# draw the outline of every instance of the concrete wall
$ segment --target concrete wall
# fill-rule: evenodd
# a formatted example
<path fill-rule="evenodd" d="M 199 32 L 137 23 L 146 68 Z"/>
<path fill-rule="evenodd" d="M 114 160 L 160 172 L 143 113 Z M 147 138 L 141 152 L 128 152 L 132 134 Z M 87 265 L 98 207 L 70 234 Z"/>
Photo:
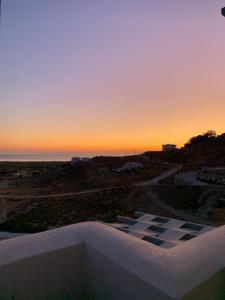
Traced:
<path fill-rule="evenodd" d="M 87 299 L 110 300 L 154 300 L 158 299 L 163 300 L 171 300 L 172 298 L 162 292 L 150 284 L 144 281 L 135 274 L 131 272 L 124 267 L 104 255 L 91 247 L 87 246 L 85 250 L 86 261 L 86 286 L 85 295 Z"/>
<path fill-rule="evenodd" d="M 224 300 L 225 298 L 225 269 L 224 269 L 217 273 L 209 279 L 201 284 L 197 287 L 185 295 L 182 300 Z"/>
<path fill-rule="evenodd" d="M 196 300 L 215 300 L 220 293 L 224 293 L 225 245 L 225 226 L 206 233 L 177 247 L 166 250 L 153 245 L 103 224 L 89 222 L 69 226 L 45 232 L 4 241 L 0 242 L 0 299 L 29 300 L 73 300 L 140 300 L 169 300 L 173 299 Z"/>
<path fill-rule="evenodd" d="M 50 252 L 14 262 L 0 267 L 0 299 L 9 300 L 13 299 L 18 300 L 44 300 L 81 299 L 84 286 L 83 250 L 81 243 L 80 245 Z"/>

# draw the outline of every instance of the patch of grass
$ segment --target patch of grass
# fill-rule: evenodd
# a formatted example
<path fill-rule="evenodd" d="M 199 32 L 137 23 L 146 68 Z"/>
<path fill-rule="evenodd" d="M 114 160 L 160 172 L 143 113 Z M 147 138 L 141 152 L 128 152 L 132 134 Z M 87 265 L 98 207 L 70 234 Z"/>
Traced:
<path fill-rule="evenodd" d="M 2 231 L 6 231 L 20 233 L 35 233 L 47 230 L 47 227 L 42 225 L 40 225 L 30 222 L 27 221 L 22 218 L 16 217 L 18 218 L 14 218 L 12 217 L 5 222 L 0 224 L 0 230 Z"/>
<path fill-rule="evenodd" d="M 203 192 L 204 191 L 204 187 L 192 186 L 187 186 L 181 185 L 177 186 L 173 185 L 168 186 L 164 185 L 166 186 L 161 186 L 159 187 L 155 186 L 153 191 L 157 192 L 162 201 L 163 201 L 169 205 L 177 209 L 185 209 L 183 210 L 191 209 L 195 210 L 199 208 L 199 204 L 198 202 L 199 198 Z"/>

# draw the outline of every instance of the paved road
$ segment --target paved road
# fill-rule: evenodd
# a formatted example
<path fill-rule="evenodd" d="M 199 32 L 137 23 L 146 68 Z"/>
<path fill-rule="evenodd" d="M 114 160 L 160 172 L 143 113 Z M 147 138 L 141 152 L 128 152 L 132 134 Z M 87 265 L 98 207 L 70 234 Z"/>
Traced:
<path fill-rule="evenodd" d="M 192 185 L 205 186 L 210 184 L 201 181 L 197 179 L 197 175 L 199 171 L 185 171 L 187 172 L 182 172 L 178 174 L 177 173 L 176 179 L 180 180 L 183 184 Z"/>
<path fill-rule="evenodd" d="M 120 189 L 122 187 L 143 186 L 158 184 L 159 181 L 177 173 L 182 167 L 181 165 L 176 165 L 174 164 L 172 169 L 169 170 L 164 172 L 160 175 L 149 180 L 139 183 L 134 184 L 132 185 L 120 186 L 105 188 L 89 190 L 82 191 L 78 192 L 64 193 L 57 194 L 37 195 L 27 195 L 23 196 L 23 195 L 18 196 L 6 195 L 0 195 L 0 199 L 20 200 L 23 199 L 23 200 L 28 199 L 36 199 L 55 198 L 64 197 L 77 196 L 81 195 L 94 193 L 103 191 L 107 191 L 116 189 Z M 161 163 L 168 164 L 170 163 L 164 162 Z"/>
<path fill-rule="evenodd" d="M 97 189 L 81 191 L 79 192 L 64 193 L 56 194 L 37 195 L 16 196 L 8 195 L 0 195 L 0 198 L 8 199 L 13 200 L 13 199 L 17 200 L 24 199 L 37 199 L 52 198 L 63 197 L 76 196 L 78 195 L 89 194 L 104 191 L 119 189 L 123 187 L 129 187 L 133 185 L 127 185 L 125 186 L 121 186 L 106 188 Z"/>
<path fill-rule="evenodd" d="M 182 167 L 181 165 L 176 165 L 178 166 L 174 167 L 171 169 L 162 173 L 162 174 L 147 181 L 140 183 L 135 184 L 135 185 L 140 186 L 144 186 L 158 184 L 160 180 L 164 179 L 175 174 L 179 171 L 180 171 Z"/>
<path fill-rule="evenodd" d="M 203 224 L 207 225 L 214 226 L 214 224 L 212 221 L 200 218 L 198 215 L 190 214 L 184 210 L 177 209 L 167 204 L 163 201 L 162 201 L 157 193 L 152 192 L 152 190 L 147 188 L 145 189 L 146 193 L 150 198 L 153 203 L 168 212 L 169 212 L 175 216 L 175 217 L 180 219 L 183 220 L 194 223 L 198 223 L 200 222 Z"/>

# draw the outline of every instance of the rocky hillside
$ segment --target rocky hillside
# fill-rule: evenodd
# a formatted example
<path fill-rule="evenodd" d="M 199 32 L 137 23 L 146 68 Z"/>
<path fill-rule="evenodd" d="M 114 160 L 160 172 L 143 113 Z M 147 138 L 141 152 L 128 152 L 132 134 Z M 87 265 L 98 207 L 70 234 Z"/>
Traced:
<path fill-rule="evenodd" d="M 145 155 L 154 159 L 164 160 L 165 161 L 183 164 L 185 168 L 200 168 L 203 166 L 225 166 L 225 133 L 218 135 L 206 133 L 205 134 L 194 137 L 190 139 L 188 143 L 187 143 L 180 149 L 172 151 L 164 152 L 146 152 Z"/>

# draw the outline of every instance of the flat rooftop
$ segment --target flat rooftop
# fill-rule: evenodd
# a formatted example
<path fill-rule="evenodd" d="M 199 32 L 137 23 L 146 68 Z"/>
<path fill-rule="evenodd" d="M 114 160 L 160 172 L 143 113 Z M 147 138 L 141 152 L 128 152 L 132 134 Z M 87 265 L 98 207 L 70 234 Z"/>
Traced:
<path fill-rule="evenodd" d="M 207 300 L 224 299 L 225 291 L 225 226 L 214 229 L 210 227 L 147 214 L 137 213 L 136 219 L 118 217 L 120 223 L 112 225 L 95 222 L 86 222 L 63 227 L 47 231 L 6 240 L 0 242 L 0 299 L 21 300 L 135 300 Z"/>
<path fill-rule="evenodd" d="M 112 224 L 112 226 L 124 232 L 158 246 L 164 248 L 168 249 L 179 245 L 216 228 L 200 224 L 192 223 L 170 218 L 166 218 L 161 216 L 149 214 L 139 212 L 135 212 L 136 218 L 134 219 L 129 218 L 120 216 L 116 217 L 119 223 L 115 224 Z"/>

